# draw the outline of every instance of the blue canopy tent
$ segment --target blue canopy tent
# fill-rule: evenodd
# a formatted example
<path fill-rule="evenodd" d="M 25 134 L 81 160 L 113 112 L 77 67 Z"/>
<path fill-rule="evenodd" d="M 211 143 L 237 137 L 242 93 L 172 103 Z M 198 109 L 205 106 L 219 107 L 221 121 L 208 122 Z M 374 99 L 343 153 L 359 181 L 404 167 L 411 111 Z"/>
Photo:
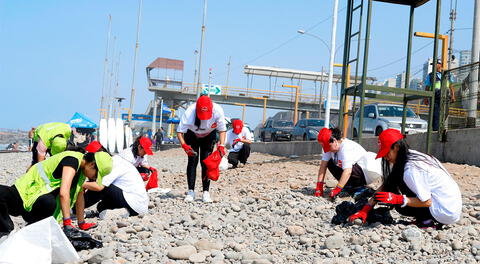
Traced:
<path fill-rule="evenodd" d="M 170 118 L 166 120 L 166 123 L 171 124 L 178 124 L 180 123 L 180 119 L 178 118 Z"/>
<path fill-rule="evenodd" d="M 67 123 L 68 124 L 72 127 L 75 128 L 93 128 L 91 129 L 97 128 L 97 124 L 95 123 L 86 116 L 80 113 L 76 112 L 72 117 Z"/>

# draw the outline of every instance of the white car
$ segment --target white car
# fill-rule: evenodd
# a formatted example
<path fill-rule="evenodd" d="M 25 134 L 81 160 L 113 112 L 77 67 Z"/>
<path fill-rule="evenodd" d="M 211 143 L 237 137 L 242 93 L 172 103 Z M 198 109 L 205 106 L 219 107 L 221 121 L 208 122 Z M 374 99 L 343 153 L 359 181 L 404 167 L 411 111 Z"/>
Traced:
<path fill-rule="evenodd" d="M 376 104 L 369 104 L 364 106 L 363 133 L 369 133 L 378 136 L 383 131 L 390 128 L 401 130 L 403 111 L 403 105 L 374 103 Z M 407 115 L 405 127 L 405 133 L 408 134 L 422 133 L 427 132 L 428 123 L 415 114 L 411 109 L 407 107 Z M 358 137 L 359 116 L 360 110 L 358 110 L 355 115 L 353 136 Z"/>

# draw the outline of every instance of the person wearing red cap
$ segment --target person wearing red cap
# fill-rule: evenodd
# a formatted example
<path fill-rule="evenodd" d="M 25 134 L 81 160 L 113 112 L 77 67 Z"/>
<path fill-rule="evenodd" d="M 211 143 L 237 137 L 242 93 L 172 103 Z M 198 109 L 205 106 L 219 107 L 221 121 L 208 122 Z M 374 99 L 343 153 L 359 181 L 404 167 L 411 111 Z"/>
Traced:
<path fill-rule="evenodd" d="M 88 214 L 89 217 L 98 216 L 101 211 L 113 209 L 124 208 L 128 211 L 130 216 L 135 216 L 141 214 L 147 214 L 149 199 L 141 177 L 137 169 L 130 162 L 119 156 L 115 156 L 111 158 L 113 162 L 112 170 L 109 174 L 103 177 L 101 184 L 97 184 L 90 182 L 85 182 L 82 187 L 87 190 L 84 195 L 85 201 L 84 207 L 88 208 L 96 204 L 97 211 L 90 211 Z M 98 151 L 107 151 L 98 141 L 93 141 L 84 149 L 88 152 L 95 153 Z"/>
<path fill-rule="evenodd" d="M 444 167 L 435 157 L 410 149 L 401 132 L 395 129 L 387 129 L 381 133 L 378 140 L 379 146 L 377 158 L 382 158 L 383 183 L 374 196 L 361 210 L 350 217 L 350 221 L 360 218 L 365 222 L 369 212 L 376 203 L 380 203 L 393 206 L 401 215 L 415 217 L 415 223 L 420 227 L 438 227 L 444 224 L 452 224 L 460 220 L 462 209 L 462 201 L 459 187 Z"/>
<path fill-rule="evenodd" d="M 251 134 L 248 128 L 244 127 L 242 120 L 238 119 L 234 119 L 232 123 L 232 129 L 227 131 L 226 140 L 226 145 L 231 147 L 230 148 L 228 157 L 228 161 L 235 169 L 239 163 L 245 165 L 250 154 L 250 145 L 253 139 L 250 134 Z"/>
<path fill-rule="evenodd" d="M 187 173 L 188 192 L 184 201 L 193 201 L 195 197 L 194 186 L 195 188 L 196 170 L 199 160 L 201 160 L 203 193 L 202 198 L 204 202 L 212 202 L 209 192 L 210 181 L 207 176 L 207 168 L 203 161 L 213 152 L 217 138 L 217 131 L 219 134 L 219 143 L 216 149 L 223 155 L 225 155 L 225 149 L 224 147 L 226 135 L 226 127 L 223 109 L 217 104 L 212 102 L 209 96 L 201 95 L 196 102 L 188 107 L 181 119 L 177 129 L 177 135 L 181 145 L 188 157 Z"/>
<path fill-rule="evenodd" d="M 152 144 L 151 140 L 147 137 L 139 136 L 132 145 L 132 146 L 120 151 L 118 155 L 126 160 L 132 164 L 138 169 L 140 173 L 149 173 L 153 168 L 148 165 L 147 155 L 153 155 L 151 148 Z"/>
<path fill-rule="evenodd" d="M 333 189 L 330 194 L 330 198 L 336 197 L 343 189 L 346 186 L 354 188 L 366 185 L 365 168 L 363 168 L 359 165 L 359 161 L 363 160 L 367 153 L 363 147 L 357 143 L 346 138 L 342 138 L 342 132 L 337 128 L 324 128 L 320 130 L 318 137 L 318 142 L 323 147 L 324 152 L 318 174 L 317 184 L 315 192 L 315 196 L 323 196 L 324 188 L 324 181 L 327 168 L 330 172 L 338 181 L 337 187 Z"/>

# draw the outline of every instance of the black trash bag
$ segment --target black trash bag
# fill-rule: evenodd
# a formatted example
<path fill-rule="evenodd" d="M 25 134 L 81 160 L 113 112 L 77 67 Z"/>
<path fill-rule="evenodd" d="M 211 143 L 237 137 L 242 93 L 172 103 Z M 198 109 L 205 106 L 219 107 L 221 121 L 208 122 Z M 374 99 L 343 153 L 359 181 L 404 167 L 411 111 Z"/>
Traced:
<path fill-rule="evenodd" d="M 390 225 L 395 223 L 390 213 L 391 208 L 389 207 L 380 207 L 370 211 L 367 217 L 367 223 L 370 224 L 378 222 L 382 223 L 384 225 Z"/>
<path fill-rule="evenodd" d="M 351 202 L 345 201 L 344 201 L 335 207 L 336 215 L 332 217 L 331 223 L 336 225 L 345 224 L 348 222 L 348 217 L 360 210 L 363 206 L 363 204 L 357 203 L 355 204 Z"/>
<path fill-rule="evenodd" d="M 336 206 L 336 215 L 332 217 L 331 223 L 337 225 L 346 224 L 349 222 L 348 217 L 354 214 L 363 208 L 363 206 L 367 203 L 367 199 L 368 198 L 364 197 L 355 203 L 345 201 L 340 204 Z M 367 224 L 371 224 L 379 222 L 385 225 L 389 225 L 395 223 L 390 213 L 391 208 L 387 207 L 380 207 L 370 211 L 367 218 Z"/>
<path fill-rule="evenodd" d="M 69 240 L 77 252 L 78 251 L 104 247 L 102 242 L 91 237 L 88 233 L 78 230 L 78 229 L 66 226 L 63 230 L 66 236 Z"/>

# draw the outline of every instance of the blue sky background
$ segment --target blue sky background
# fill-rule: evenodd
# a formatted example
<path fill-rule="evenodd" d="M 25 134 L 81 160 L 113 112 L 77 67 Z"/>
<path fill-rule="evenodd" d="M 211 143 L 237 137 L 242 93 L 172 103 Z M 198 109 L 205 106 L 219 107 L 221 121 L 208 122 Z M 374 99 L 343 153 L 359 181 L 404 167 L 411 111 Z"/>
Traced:
<path fill-rule="evenodd" d="M 116 52 L 122 51 L 120 62 L 120 95 L 129 98 L 132 75 L 138 1 L 91 0 L 81 1 L 26 1 L 0 0 L 0 85 L 2 102 L 0 106 L 1 116 L 0 127 L 27 129 L 32 126 L 51 121 L 66 121 L 77 111 L 85 114 L 98 121 L 108 23 L 108 14 L 112 16 L 112 36 L 116 36 Z M 208 5 L 206 38 L 202 71 L 202 80 L 207 81 L 209 67 L 213 68 L 213 83 L 225 84 L 228 56 L 232 57 L 232 70 L 229 85 L 245 87 L 248 79 L 243 73 L 243 66 L 247 64 L 319 71 L 328 65 L 329 53 L 324 44 L 310 36 L 297 34 L 297 29 L 306 29 L 330 43 L 333 0 L 307 0 L 297 1 L 271 0 L 257 1 L 251 0 L 237 1 L 209 0 Z M 172 1 L 144 0 L 141 26 L 139 55 L 137 65 L 136 83 L 137 92 L 135 113 L 143 113 L 153 94 L 146 89 L 145 67 L 158 56 L 185 60 L 184 82 L 193 82 L 195 56 L 193 51 L 199 48 L 203 1 L 197 0 L 180 0 Z M 403 57 L 406 53 L 409 8 L 407 7 L 374 2 L 369 69 L 376 69 L 368 73 L 382 80 L 404 71 L 405 60 L 384 66 Z M 473 6 L 473 0 L 460 0 L 458 5 L 454 49 L 471 49 Z M 434 0 L 416 10 L 415 31 L 434 32 Z M 418 71 L 427 58 L 432 56 L 432 45 L 414 54 L 411 73 Z M 342 45 L 346 1 L 340 0 L 337 37 L 337 45 Z M 449 13 L 450 1 L 444 0 L 442 5 L 441 34 L 449 29 Z M 247 121 L 254 126 L 261 121 L 261 109 L 249 109 L 247 111 Z M 241 117 L 241 106 L 224 106 L 227 116 Z M 255 77 L 253 88 L 268 89 L 268 78 Z M 425 39 L 414 39 L 413 51 L 433 41 Z M 342 56 L 340 51 L 335 60 L 341 62 Z M 122 105 L 129 106 L 129 100 Z"/>

